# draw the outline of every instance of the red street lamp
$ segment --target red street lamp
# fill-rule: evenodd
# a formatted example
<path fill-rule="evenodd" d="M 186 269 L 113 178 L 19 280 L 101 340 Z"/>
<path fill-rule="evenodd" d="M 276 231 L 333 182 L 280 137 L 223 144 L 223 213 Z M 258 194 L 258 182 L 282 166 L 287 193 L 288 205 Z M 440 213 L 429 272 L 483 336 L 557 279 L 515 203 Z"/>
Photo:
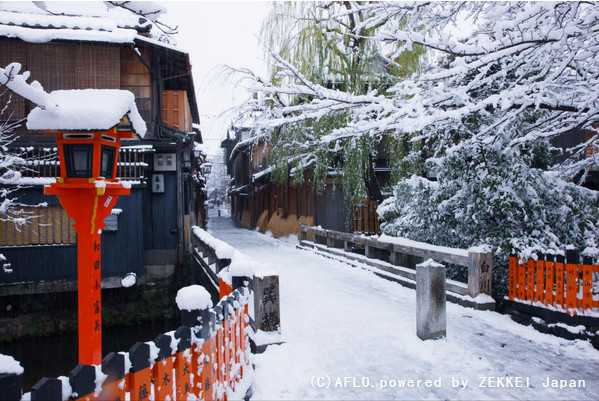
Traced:
<path fill-rule="evenodd" d="M 57 196 L 62 206 L 73 221 L 77 236 L 78 329 L 79 364 L 100 364 L 102 359 L 101 253 L 101 235 L 105 219 L 116 204 L 119 197 L 130 194 L 130 187 L 116 178 L 119 150 L 122 139 L 132 139 L 145 134 L 146 127 L 137 110 L 132 92 L 117 90 L 91 90 L 56 91 L 49 94 L 51 100 L 56 106 L 43 108 L 37 107 L 28 115 L 27 128 L 48 131 L 56 136 L 60 166 L 60 175 L 53 184 L 44 187 L 44 194 Z"/>
<path fill-rule="evenodd" d="M 137 109 L 134 95 L 130 91 L 107 89 L 61 90 L 46 93 L 38 81 L 28 83 L 29 72 L 22 72 L 20 63 L 12 63 L 0 70 L 0 84 L 38 105 L 27 115 L 27 129 L 48 131 L 56 135 L 60 165 L 60 174 L 55 183 L 44 187 L 44 194 L 57 196 L 70 218 L 74 220 L 77 234 L 78 327 L 79 364 L 100 364 L 102 359 L 101 276 L 101 232 L 105 219 L 117 202 L 119 196 L 128 195 L 131 187 L 122 183 L 116 178 L 119 148 L 121 140 L 134 138 L 136 134 L 143 137 L 146 131 L 146 126 Z"/>
<path fill-rule="evenodd" d="M 101 231 L 104 226 L 104 220 L 116 204 L 119 196 L 129 195 L 130 189 L 116 178 L 119 146 L 122 138 L 131 138 L 133 133 L 129 131 L 121 131 L 114 127 L 110 130 L 87 132 L 57 132 L 58 153 L 61 167 L 60 176 L 55 183 L 44 188 L 45 195 L 56 195 L 70 218 L 74 220 L 77 234 L 78 327 L 79 364 L 100 364 L 102 357 L 101 255 Z"/>

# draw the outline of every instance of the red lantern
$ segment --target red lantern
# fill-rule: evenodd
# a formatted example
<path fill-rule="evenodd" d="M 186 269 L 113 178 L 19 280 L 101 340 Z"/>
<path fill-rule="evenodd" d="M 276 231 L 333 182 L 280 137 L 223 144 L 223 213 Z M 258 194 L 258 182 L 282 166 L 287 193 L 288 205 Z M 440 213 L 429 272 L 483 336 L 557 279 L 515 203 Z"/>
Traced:
<path fill-rule="evenodd" d="M 119 148 L 121 139 L 133 137 L 133 131 L 121 131 L 114 128 L 109 130 L 77 132 L 64 131 L 56 132 L 61 175 L 54 184 L 45 187 L 44 194 L 57 196 L 70 218 L 74 221 L 77 234 L 78 327 L 79 351 L 79 364 L 100 364 L 102 357 L 101 343 L 102 335 L 101 274 L 101 231 L 104 226 L 104 220 L 111 212 L 120 196 L 129 194 L 130 189 L 116 178 Z"/>

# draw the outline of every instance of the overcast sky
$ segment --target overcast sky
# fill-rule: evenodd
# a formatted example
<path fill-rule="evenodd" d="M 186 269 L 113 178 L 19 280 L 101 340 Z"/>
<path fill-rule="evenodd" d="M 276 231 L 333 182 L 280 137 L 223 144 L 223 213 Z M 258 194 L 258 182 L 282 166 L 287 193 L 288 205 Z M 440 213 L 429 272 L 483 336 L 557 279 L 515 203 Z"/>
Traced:
<path fill-rule="evenodd" d="M 177 38 L 178 46 L 190 53 L 204 141 L 212 152 L 216 150 L 230 120 L 230 113 L 218 116 L 248 97 L 248 93 L 242 88 L 236 87 L 234 81 L 222 75 L 222 66 L 226 64 L 237 67 L 248 67 L 260 74 L 264 74 L 266 67 L 263 50 L 258 37 L 261 24 L 270 7 L 270 2 L 236 2 L 220 1 L 216 2 L 167 2 L 168 13 L 164 21 L 180 26 Z"/>

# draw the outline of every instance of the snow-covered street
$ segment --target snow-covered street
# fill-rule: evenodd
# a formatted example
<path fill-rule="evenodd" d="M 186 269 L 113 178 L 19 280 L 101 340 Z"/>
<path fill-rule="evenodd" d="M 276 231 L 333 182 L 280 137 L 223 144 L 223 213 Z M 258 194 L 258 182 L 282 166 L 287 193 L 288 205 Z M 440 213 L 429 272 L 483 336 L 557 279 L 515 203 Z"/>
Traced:
<path fill-rule="evenodd" d="M 508 317 L 497 313 L 477 311 L 448 303 L 447 340 L 423 342 L 416 337 L 415 292 L 356 268 L 294 248 L 297 239 L 278 240 L 254 231 L 235 228 L 229 219 L 213 217 L 209 219 L 209 230 L 217 237 L 228 242 L 252 258 L 264 269 L 277 271 L 280 276 L 281 322 L 286 344 L 269 347 L 265 353 L 255 356 L 256 371 L 255 400 L 292 399 L 492 399 L 599 400 L 599 353 L 588 344 L 580 341 L 570 341 L 537 332 L 532 328 L 517 324 Z M 553 388 L 544 386 L 547 380 L 577 380 L 577 388 Z M 432 383 L 406 381 L 431 379 Z"/>

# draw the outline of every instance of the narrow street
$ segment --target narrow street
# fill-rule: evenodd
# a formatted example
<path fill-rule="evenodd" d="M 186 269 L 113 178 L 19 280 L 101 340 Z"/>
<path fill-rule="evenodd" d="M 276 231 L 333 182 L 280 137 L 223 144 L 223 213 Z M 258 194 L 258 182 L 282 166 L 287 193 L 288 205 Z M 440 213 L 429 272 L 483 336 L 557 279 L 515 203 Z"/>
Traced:
<path fill-rule="evenodd" d="M 599 385 L 595 379 L 599 368 L 599 353 L 587 343 L 567 340 L 537 332 L 532 328 L 517 324 L 508 317 L 497 313 L 478 311 L 449 303 L 447 313 L 448 323 L 446 340 L 424 342 L 416 337 L 415 292 L 367 272 L 295 248 L 297 238 L 278 240 L 255 231 L 236 228 L 228 218 L 210 217 L 209 232 L 236 247 L 252 258 L 264 269 L 277 271 L 280 275 L 281 321 L 285 345 L 269 347 L 264 354 L 256 355 L 255 399 L 467 399 L 582 399 L 599 400 Z M 569 388 L 559 389 L 542 387 L 546 379 L 585 379 L 586 388 Z M 399 388 L 399 380 L 435 379 L 441 387 L 426 388 L 424 383 L 410 388 Z M 511 383 L 495 379 L 481 382 L 485 376 L 505 376 L 513 378 Z M 466 388 L 452 388 L 452 378 L 467 382 Z M 529 384 L 529 388 L 508 387 Z"/>

